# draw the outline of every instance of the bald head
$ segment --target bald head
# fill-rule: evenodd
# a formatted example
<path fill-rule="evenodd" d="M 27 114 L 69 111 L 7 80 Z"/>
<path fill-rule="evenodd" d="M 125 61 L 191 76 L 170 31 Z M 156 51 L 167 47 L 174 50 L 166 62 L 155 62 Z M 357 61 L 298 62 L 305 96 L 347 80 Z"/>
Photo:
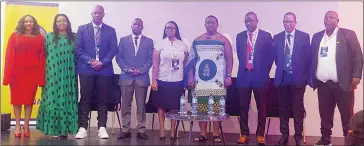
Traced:
<path fill-rule="evenodd" d="M 257 20 L 257 16 L 255 12 L 248 12 L 245 16 L 245 17 L 250 16 L 250 15 L 255 17 Z"/>
<path fill-rule="evenodd" d="M 328 13 L 327 11 L 325 15 L 329 14 L 334 15 L 338 18 L 338 16 L 337 12 L 333 11 L 328 11 Z"/>
<path fill-rule="evenodd" d="M 324 24 L 327 32 L 333 32 L 338 25 L 339 20 L 338 18 L 338 14 L 334 11 L 328 11 L 325 15 L 324 20 Z"/>
<path fill-rule="evenodd" d="M 104 10 L 103 6 L 99 5 L 96 5 L 95 7 L 94 5 L 93 12 L 96 11 L 102 11 L 104 14 Z"/>
<path fill-rule="evenodd" d="M 105 15 L 104 12 L 104 8 L 102 6 L 98 5 L 96 5 L 93 9 L 91 14 L 92 16 L 93 21 L 96 25 L 100 25 L 102 23 L 104 15 Z"/>
<path fill-rule="evenodd" d="M 138 18 L 136 18 L 131 22 L 133 23 L 137 21 L 139 21 L 143 23 L 142 19 Z"/>
<path fill-rule="evenodd" d="M 142 33 L 143 27 L 143 23 L 142 19 L 139 18 L 135 18 L 132 22 L 132 27 L 131 25 L 132 31 L 132 33 L 135 35 L 140 35 Z"/>

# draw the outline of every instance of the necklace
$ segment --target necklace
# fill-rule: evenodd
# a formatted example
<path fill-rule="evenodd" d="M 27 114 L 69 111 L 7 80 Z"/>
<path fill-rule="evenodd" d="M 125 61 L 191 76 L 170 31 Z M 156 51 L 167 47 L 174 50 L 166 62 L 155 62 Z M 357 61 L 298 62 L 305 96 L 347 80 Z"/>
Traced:
<path fill-rule="evenodd" d="M 206 34 L 206 39 L 209 40 L 215 40 L 216 38 L 216 34 L 218 33 L 214 33 L 214 34 L 210 36 L 211 35 Z"/>

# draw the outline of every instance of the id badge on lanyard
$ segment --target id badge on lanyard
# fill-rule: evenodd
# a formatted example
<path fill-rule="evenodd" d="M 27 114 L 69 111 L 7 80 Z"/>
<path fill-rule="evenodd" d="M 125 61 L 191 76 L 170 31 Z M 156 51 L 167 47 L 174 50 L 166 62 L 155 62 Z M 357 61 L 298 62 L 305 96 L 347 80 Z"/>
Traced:
<path fill-rule="evenodd" d="M 96 60 L 99 61 L 99 46 L 97 44 L 96 49 Z"/>
<path fill-rule="evenodd" d="M 249 60 L 248 60 L 251 65 L 253 62 L 254 57 L 254 53 L 255 43 L 253 44 L 250 40 L 249 38 L 248 41 L 249 44 L 252 48 L 253 49 L 249 52 L 248 57 Z"/>
<path fill-rule="evenodd" d="M 290 56 L 292 53 L 293 47 L 291 43 L 293 42 L 289 43 L 288 40 L 289 39 L 291 38 L 287 38 L 285 41 L 286 44 L 290 50 Z"/>
<path fill-rule="evenodd" d="M 324 44 L 320 49 L 320 57 L 327 57 L 328 55 L 328 45 L 329 39 L 325 34 L 324 38 L 325 36 L 325 42 L 322 44 Z"/>
<path fill-rule="evenodd" d="M 173 51 L 172 56 L 172 63 L 171 61 L 172 65 L 172 70 L 175 71 L 179 70 L 179 59 L 177 58 L 177 54 L 176 53 L 177 50 L 173 45 L 172 49 L 172 53 Z"/>

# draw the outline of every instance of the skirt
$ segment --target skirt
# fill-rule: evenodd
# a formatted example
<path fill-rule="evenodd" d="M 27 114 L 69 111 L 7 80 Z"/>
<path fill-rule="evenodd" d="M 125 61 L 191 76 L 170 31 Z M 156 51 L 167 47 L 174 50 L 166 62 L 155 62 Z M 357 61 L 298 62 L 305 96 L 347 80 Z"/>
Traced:
<path fill-rule="evenodd" d="M 35 76 L 37 76 L 38 75 L 32 72 L 35 69 L 29 68 L 15 67 L 14 70 L 14 75 L 12 81 L 10 85 L 11 99 L 11 104 L 14 105 L 33 105 L 37 90 L 37 86 L 38 87 L 35 83 Z"/>
<path fill-rule="evenodd" d="M 153 105 L 157 108 L 159 108 L 171 110 L 178 110 L 180 106 L 179 99 L 180 101 L 180 97 L 185 93 L 183 81 L 173 82 L 168 82 L 157 80 L 158 86 L 158 91 L 153 91 L 152 89 L 150 97 L 152 97 Z"/>

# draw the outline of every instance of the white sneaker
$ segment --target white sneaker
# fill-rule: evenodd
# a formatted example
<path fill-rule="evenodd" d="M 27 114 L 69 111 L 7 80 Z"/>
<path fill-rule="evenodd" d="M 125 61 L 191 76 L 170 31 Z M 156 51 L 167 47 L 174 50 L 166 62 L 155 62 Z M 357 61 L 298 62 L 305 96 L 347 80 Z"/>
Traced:
<path fill-rule="evenodd" d="M 108 139 L 109 137 L 108 133 L 107 132 L 105 127 L 100 127 L 98 131 L 98 136 L 102 139 Z"/>
<path fill-rule="evenodd" d="M 77 139 L 82 139 L 86 137 L 87 135 L 87 130 L 85 128 L 81 127 L 80 127 L 78 132 L 75 137 Z"/>

